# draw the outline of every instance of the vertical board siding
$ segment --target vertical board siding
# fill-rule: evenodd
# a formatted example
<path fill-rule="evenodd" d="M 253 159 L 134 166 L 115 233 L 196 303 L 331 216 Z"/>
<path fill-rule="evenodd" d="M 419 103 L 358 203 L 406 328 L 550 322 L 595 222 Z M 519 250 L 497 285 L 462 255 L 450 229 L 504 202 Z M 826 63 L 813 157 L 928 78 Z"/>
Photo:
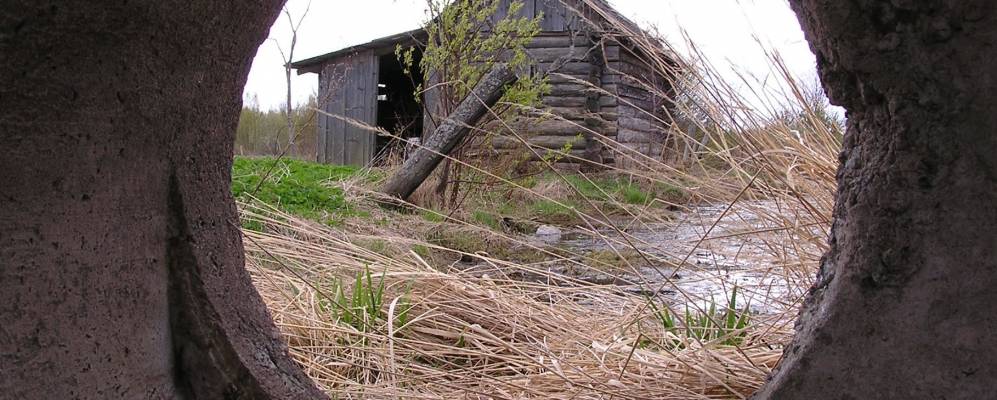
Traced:
<path fill-rule="evenodd" d="M 561 32 L 580 29 L 578 14 L 571 10 L 560 0 L 535 0 L 535 13 L 543 13 L 540 29 L 545 32 Z"/>
<path fill-rule="evenodd" d="M 341 119 L 333 117 L 339 115 L 343 115 L 345 106 L 344 99 L 346 88 L 347 73 L 350 66 L 347 59 L 338 63 L 331 64 L 326 68 L 330 77 L 328 83 L 330 92 L 328 102 L 326 106 L 326 112 L 331 115 L 327 116 L 326 129 L 326 139 L 325 143 L 326 163 L 340 165 L 344 163 L 342 148 L 344 144 L 345 123 Z"/>
<path fill-rule="evenodd" d="M 327 127 L 327 116 L 318 112 L 317 119 L 317 136 L 316 161 L 319 163 L 327 163 L 326 157 Z M 327 111 L 328 97 L 327 99 L 328 85 L 327 81 L 329 78 L 324 69 L 319 72 L 319 88 L 318 93 L 319 95 L 317 107 L 323 111 Z"/>
<path fill-rule="evenodd" d="M 377 59 L 368 51 L 354 56 L 351 61 L 352 68 L 349 74 L 348 87 L 345 98 L 346 108 L 344 115 L 349 119 L 372 126 L 376 125 L 376 121 L 372 116 L 371 108 L 377 105 L 371 103 L 370 99 L 376 100 L 376 71 L 373 71 Z M 347 123 L 345 129 L 344 163 L 348 165 L 364 166 L 370 161 L 373 151 L 373 132 L 354 123 Z"/>
<path fill-rule="evenodd" d="M 380 70 L 380 57 L 372 51 L 370 57 L 370 75 L 368 81 L 368 95 L 366 99 L 367 121 L 370 126 L 377 126 L 377 112 L 378 102 L 377 97 L 380 78 L 379 74 Z M 368 166 L 375 156 L 377 144 L 377 132 L 367 131 L 367 158 L 365 162 Z"/>
<path fill-rule="evenodd" d="M 499 4 L 498 5 L 497 11 L 490 19 L 490 21 L 494 26 L 507 17 L 509 8 L 513 0 L 497 0 Z M 536 13 L 536 0 L 521 0 L 523 4 L 522 10 L 515 16 L 519 17 L 531 19 L 535 17 Z"/>
<path fill-rule="evenodd" d="M 366 80 L 362 78 L 367 74 L 367 64 L 364 55 L 355 55 L 351 61 L 352 68 L 348 76 L 348 89 L 345 94 L 345 116 L 353 120 L 362 121 L 364 116 L 362 99 L 366 90 Z M 365 149 L 365 143 L 363 143 L 363 132 L 359 132 L 357 127 L 353 123 L 347 122 L 345 128 L 344 164 L 357 165 L 361 163 Z"/>
<path fill-rule="evenodd" d="M 366 166 L 373 156 L 376 139 L 375 134 L 370 130 L 333 116 L 345 117 L 370 126 L 376 126 L 376 94 L 378 79 L 378 57 L 369 51 L 345 57 L 324 67 L 322 73 L 321 91 L 323 99 L 327 99 L 323 109 L 332 116 L 321 116 L 319 124 L 319 161 L 330 164 Z"/>

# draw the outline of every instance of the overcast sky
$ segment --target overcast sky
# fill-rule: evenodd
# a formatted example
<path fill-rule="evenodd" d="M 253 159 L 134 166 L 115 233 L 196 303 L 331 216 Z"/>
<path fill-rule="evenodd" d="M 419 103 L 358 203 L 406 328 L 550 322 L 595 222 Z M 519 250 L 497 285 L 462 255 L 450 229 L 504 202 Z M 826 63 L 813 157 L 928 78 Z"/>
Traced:
<path fill-rule="evenodd" d="M 679 51 L 685 51 L 681 31 L 685 30 L 698 47 L 717 65 L 728 71 L 737 69 L 763 79 L 770 74 L 769 65 L 755 37 L 768 47 L 779 51 L 792 71 L 801 79 L 814 79 L 815 62 L 794 15 L 785 0 L 609 0 L 617 9 L 646 28 L 657 28 Z M 301 27 L 294 59 L 299 60 L 393 34 L 415 29 L 426 19 L 425 0 L 312 0 L 310 10 Z M 286 16 L 282 15 L 270 30 L 270 39 L 258 50 L 246 89 L 246 96 L 257 97 L 262 108 L 277 107 L 285 102 L 286 87 L 279 44 L 286 52 L 290 42 L 290 28 Z M 317 77 L 314 73 L 294 77 L 293 86 L 295 101 L 302 102 L 317 89 Z M 287 7 L 295 18 L 300 18 L 310 0 L 288 0 Z"/>

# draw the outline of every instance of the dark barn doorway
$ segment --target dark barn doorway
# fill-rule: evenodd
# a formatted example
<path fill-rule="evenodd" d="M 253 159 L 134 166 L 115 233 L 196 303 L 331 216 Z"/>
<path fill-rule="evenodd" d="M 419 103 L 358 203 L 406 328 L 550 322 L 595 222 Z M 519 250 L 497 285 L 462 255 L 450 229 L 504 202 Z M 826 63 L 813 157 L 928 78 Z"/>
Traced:
<path fill-rule="evenodd" d="M 423 130 L 423 106 L 416 91 L 423 89 L 423 76 L 419 64 L 422 58 L 422 51 L 414 51 L 412 66 L 405 66 L 394 53 L 379 56 L 379 81 L 377 87 L 377 102 L 376 125 L 389 132 L 396 137 L 378 135 L 375 147 L 374 164 L 383 163 L 394 156 L 403 154 L 406 143 L 398 138 L 407 139 L 421 137 Z"/>

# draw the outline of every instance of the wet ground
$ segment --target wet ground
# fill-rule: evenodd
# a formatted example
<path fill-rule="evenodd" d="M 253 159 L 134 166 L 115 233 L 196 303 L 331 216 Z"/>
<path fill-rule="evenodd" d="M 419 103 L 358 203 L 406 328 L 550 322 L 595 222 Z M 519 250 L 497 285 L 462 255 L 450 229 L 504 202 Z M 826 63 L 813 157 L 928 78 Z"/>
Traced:
<path fill-rule="evenodd" d="M 623 220 L 614 221 L 615 228 L 606 227 L 598 229 L 598 234 L 577 229 L 565 229 L 560 238 L 540 237 L 532 239 L 574 254 L 583 261 L 595 254 L 622 254 L 627 261 L 615 268 L 587 268 L 563 262 L 547 263 L 539 267 L 549 272 L 594 284 L 618 286 L 627 291 L 656 296 L 680 308 L 696 303 L 706 307 L 713 301 L 721 307 L 726 304 L 734 287 L 738 288 L 737 308 L 750 310 L 753 314 L 769 314 L 780 313 L 790 307 L 805 289 L 805 285 L 791 284 L 778 254 L 785 249 L 772 248 L 779 245 L 778 235 L 751 233 L 771 228 L 757 215 L 759 210 L 776 206 L 762 201 L 739 206 L 727 212 L 727 206 L 704 206 L 676 212 L 668 222 L 642 223 Z M 520 277 L 529 280 L 549 278 L 537 275 Z"/>

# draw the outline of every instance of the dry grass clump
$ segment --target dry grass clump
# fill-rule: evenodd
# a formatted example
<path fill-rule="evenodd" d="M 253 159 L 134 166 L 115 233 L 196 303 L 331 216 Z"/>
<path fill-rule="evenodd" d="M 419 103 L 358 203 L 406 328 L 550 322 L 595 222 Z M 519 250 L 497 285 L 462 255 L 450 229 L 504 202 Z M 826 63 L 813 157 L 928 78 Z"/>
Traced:
<path fill-rule="evenodd" d="M 504 278 L 500 275 L 480 277 L 436 270 L 414 253 L 405 258 L 383 256 L 355 244 L 354 239 L 332 229 L 271 210 L 245 206 L 243 217 L 266 224 L 268 233 L 246 231 L 247 260 L 255 282 L 289 342 L 293 354 L 317 382 L 339 398 L 628 398 L 638 399 L 743 397 L 751 393 L 780 356 L 780 351 L 769 344 L 773 337 L 789 335 L 785 327 L 777 328 L 766 320 L 747 327 L 741 346 L 720 346 L 721 339 L 703 344 L 677 330 L 667 330 L 646 311 L 647 299 L 609 286 L 551 286 Z M 377 292 L 384 280 L 379 309 L 372 311 L 355 298 Z M 418 243 L 408 238 L 384 238 L 391 241 Z M 500 260 L 487 260 L 499 264 L 508 264 Z"/>

